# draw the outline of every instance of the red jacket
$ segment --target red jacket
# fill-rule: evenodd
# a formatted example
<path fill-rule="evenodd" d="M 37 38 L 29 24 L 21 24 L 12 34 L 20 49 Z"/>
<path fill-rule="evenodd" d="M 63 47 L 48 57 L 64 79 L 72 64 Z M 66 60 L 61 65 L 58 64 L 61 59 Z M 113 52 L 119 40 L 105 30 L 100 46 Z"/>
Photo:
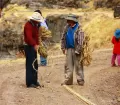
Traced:
<path fill-rule="evenodd" d="M 113 36 L 112 41 L 113 45 L 114 43 L 113 53 L 116 54 L 120 54 L 120 41 L 117 41 L 115 37 L 116 36 Z"/>
<path fill-rule="evenodd" d="M 29 21 L 25 24 L 24 29 L 24 39 L 25 43 L 29 45 L 34 47 L 35 45 L 39 45 L 39 41 L 38 32 L 38 28 L 35 24 L 31 24 Z"/>

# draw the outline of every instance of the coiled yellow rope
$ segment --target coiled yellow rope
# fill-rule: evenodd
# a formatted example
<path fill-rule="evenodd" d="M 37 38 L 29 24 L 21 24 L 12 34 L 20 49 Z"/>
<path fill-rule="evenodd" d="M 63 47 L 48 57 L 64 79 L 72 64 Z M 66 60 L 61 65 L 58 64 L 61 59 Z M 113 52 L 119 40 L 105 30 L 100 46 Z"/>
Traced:
<path fill-rule="evenodd" d="M 80 62 L 79 60 L 80 64 L 82 61 L 84 66 L 89 66 L 91 64 L 92 58 L 92 53 L 93 51 L 89 43 L 90 39 L 90 37 L 89 36 L 85 36 L 84 42 L 83 43 L 83 47 L 82 48 Z"/>

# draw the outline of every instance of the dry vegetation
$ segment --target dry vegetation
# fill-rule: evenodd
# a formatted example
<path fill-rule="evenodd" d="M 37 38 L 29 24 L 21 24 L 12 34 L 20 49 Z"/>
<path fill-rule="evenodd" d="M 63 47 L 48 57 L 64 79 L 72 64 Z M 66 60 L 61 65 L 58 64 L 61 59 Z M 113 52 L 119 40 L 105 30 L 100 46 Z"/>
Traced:
<path fill-rule="evenodd" d="M 43 13 L 44 18 L 45 17 L 50 14 L 52 15 L 57 14 L 66 14 L 73 13 L 79 15 L 81 15 L 82 19 L 82 21 L 80 20 L 82 23 L 84 29 L 87 35 L 90 35 L 91 39 L 91 43 L 94 47 L 95 48 L 99 48 L 104 46 L 105 47 L 109 47 L 112 35 L 114 35 L 114 33 L 115 29 L 120 28 L 119 21 L 119 19 L 114 19 L 111 14 L 113 13 L 108 11 L 107 10 L 104 14 L 104 11 L 100 12 L 102 11 L 85 12 L 81 12 L 83 11 L 80 9 L 69 8 L 63 9 L 50 9 L 45 8 L 41 9 Z M 0 27 L 2 27 L 2 29 L 0 29 L 0 30 L 4 29 L 3 30 L 9 25 L 11 28 L 9 29 L 15 29 L 20 32 L 17 32 L 22 34 L 23 30 L 23 26 L 25 21 L 25 18 L 29 16 L 33 13 L 33 10 L 27 9 L 23 6 L 19 6 L 16 4 L 12 5 L 8 5 L 3 11 L 4 15 L 2 19 L 0 21 Z M 22 22 L 22 27 L 17 27 L 21 24 Z M 6 24 L 5 22 L 3 27 L 3 23 L 4 21 L 6 21 Z M 108 15 L 110 14 L 111 16 Z"/>
<path fill-rule="evenodd" d="M 63 71 L 64 60 L 65 62 L 64 56 L 61 56 L 62 52 L 60 49 L 60 43 L 56 44 L 50 48 L 49 52 L 48 63 L 49 66 L 45 68 L 40 67 L 39 74 L 39 80 L 45 84 L 45 87 L 42 89 L 34 90 L 30 89 L 26 89 L 24 82 L 25 74 L 24 69 L 25 71 L 24 62 L 25 64 L 25 59 L 5 60 L 0 60 L 0 65 L 1 63 L 0 70 L 0 105 L 39 105 L 37 104 L 46 105 L 68 105 L 66 104 L 75 105 L 84 105 L 74 97 L 64 90 L 60 85 L 63 79 Z M 92 101 L 98 105 L 120 105 L 119 99 L 120 85 L 119 81 L 120 77 L 119 78 L 120 69 L 118 68 L 110 68 L 111 50 L 107 50 L 103 51 L 100 50 L 93 53 L 93 58 L 91 66 L 85 68 L 85 85 L 84 87 L 80 87 L 76 85 L 76 84 L 71 87 L 72 88 L 77 92 L 86 98 L 87 98 Z M 86 35 L 89 35 L 91 39 L 90 42 L 94 47 L 95 48 L 99 48 L 104 47 L 109 48 L 111 44 L 111 38 L 114 34 L 115 29 L 120 28 L 120 26 L 119 19 L 114 19 L 113 17 L 113 13 L 108 11 L 100 11 L 84 12 L 80 9 L 72 9 L 74 8 L 68 9 L 69 8 L 63 9 L 50 9 L 44 8 L 42 10 L 44 18 L 45 17 L 49 14 L 64 14 L 73 13 L 82 16 L 81 20 L 80 20 L 83 26 L 84 32 L 85 30 Z M 19 23 L 24 25 L 25 20 L 24 19 L 29 16 L 33 13 L 33 10 L 27 9 L 23 6 L 13 5 L 9 5 L 8 7 L 3 10 L 4 16 L 0 20 L 0 27 L 2 27 L 0 30 L 4 30 L 8 26 L 6 25 L 12 26 L 11 30 L 18 29 L 22 34 L 23 27 L 19 30 Z M 3 20 L 7 23 L 4 23 L 4 27 L 2 26 Z M 7 38 L 11 36 L 9 35 Z M 50 81 L 48 84 L 48 80 Z"/>
<path fill-rule="evenodd" d="M 115 19 L 107 16 L 103 14 L 101 15 L 99 15 L 93 18 L 88 25 L 84 27 L 85 31 L 89 36 L 90 34 L 91 40 L 91 42 L 94 46 L 94 48 L 99 48 L 105 46 L 105 47 L 109 47 L 111 40 L 112 36 L 114 35 L 114 31 L 118 28 L 120 28 L 120 27 L 119 23 L 120 25 L 119 19 Z"/>

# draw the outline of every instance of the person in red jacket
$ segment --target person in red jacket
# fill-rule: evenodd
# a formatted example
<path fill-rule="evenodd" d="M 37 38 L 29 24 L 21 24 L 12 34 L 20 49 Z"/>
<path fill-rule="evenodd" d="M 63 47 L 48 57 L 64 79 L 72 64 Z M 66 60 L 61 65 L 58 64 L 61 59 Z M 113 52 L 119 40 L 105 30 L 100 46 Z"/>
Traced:
<path fill-rule="evenodd" d="M 40 84 L 38 81 L 38 63 L 36 59 L 37 57 L 37 52 L 39 45 L 38 29 L 38 24 L 43 21 L 43 19 L 41 15 L 39 13 L 35 12 L 34 12 L 32 16 L 28 18 L 31 19 L 25 24 L 24 29 L 24 36 L 25 48 L 26 64 L 26 83 L 27 87 L 31 87 L 35 88 L 41 85 Z"/>
<path fill-rule="evenodd" d="M 112 39 L 112 43 L 114 44 L 113 53 L 111 63 L 113 67 L 116 66 L 117 66 L 115 62 L 115 61 L 117 57 L 117 62 L 119 67 L 120 65 L 120 29 L 117 29 L 115 32 L 115 34 Z"/>

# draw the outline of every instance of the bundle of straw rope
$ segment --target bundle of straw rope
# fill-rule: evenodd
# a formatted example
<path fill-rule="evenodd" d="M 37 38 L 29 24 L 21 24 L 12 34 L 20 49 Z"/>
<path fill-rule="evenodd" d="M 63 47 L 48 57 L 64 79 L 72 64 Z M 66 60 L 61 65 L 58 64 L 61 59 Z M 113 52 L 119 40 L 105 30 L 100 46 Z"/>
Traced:
<path fill-rule="evenodd" d="M 42 43 L 39 47 L 38 51 L 39 55 L 40 55 L 45 58 L 47 58 L 48 54 L 47 53 L 47 48 L 45 48 L 45 47 Z"/>
<path fill-rule="evenodd" d="M 92 53 L 93 51 L 89 43 L 90 39 L 90 37 L 89 36 L 85 36 L 83 43 L 83 45 L 81 53 L 81 57 L 79 62 L 81 63 L 82 62 L 84 66 L 89 66 L 91 64 L 92 58 Z"/>
<path fill-rule="evenodd" d="M 41 33 L 39 37 L 39 42 L 40 42 L 38 51 L 39 55 L 40 55 L 45 58 L 47 58 L 48 54 L 47 53 L 47 49 L 44 44 L 43 45 L 42 39 L 44 39 L 52 37 L 51 32 L 48 28 L 47 30 L 46 28 L 41 26 L 40 29 L 41 32 L 39 33 Z"/>
<path fill-rule="evenodd" d="M 41 27 L 41 38 L 48 38 L 52 37 L 51 32 L 50 30 L 45 28 L 46 27 Z"/>

